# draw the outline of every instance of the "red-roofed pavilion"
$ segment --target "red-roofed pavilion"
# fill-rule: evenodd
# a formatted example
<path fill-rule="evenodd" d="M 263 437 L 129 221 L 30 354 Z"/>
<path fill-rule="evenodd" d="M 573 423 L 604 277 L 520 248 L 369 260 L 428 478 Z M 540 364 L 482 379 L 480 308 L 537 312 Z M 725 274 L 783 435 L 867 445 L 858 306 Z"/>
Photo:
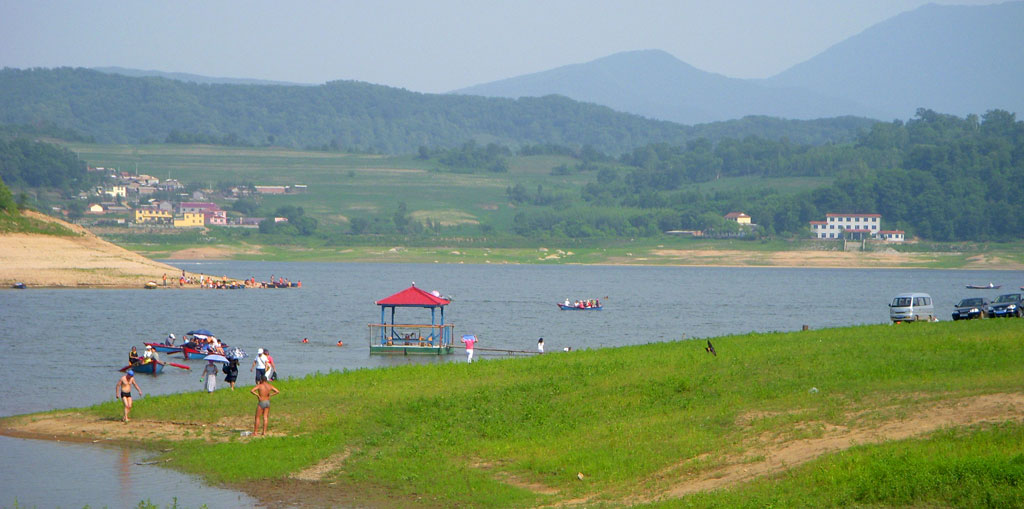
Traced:
<path fill-rule="evenodd" d="M 444 324 L 444 307 L 450 303 L 449 299 L 442 298 L 438 292 L 427 292 L 413 285 L 408 288 L 376 302 L 381 308 L 381 319 L 379 324 L 369 324 L 370 332 L 370 353 L 428 353 L 432 354 L 451 353 L 453 324 Z M 428 308 L 432 311 L 430 324 L 395 324 L 395 310 L 400 307 L 415 307 Z M 390 307 L 390 324 L 387 312 Z"/>

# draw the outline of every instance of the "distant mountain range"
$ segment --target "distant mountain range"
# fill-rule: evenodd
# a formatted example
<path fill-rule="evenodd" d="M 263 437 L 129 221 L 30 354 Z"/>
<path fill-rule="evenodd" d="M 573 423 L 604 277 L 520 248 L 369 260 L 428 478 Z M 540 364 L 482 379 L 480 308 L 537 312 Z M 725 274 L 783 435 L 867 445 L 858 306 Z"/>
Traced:
<path fill-rule="evenodd" d="M 0 69 L 0 132 L 13 131 L 93 140 L 103 143 L 201 143 L 235 145 L 277 146 L 386 153 L 415 153 L 421 147 L 439 148 L 460 146 L 468 141 L 514 146 L 553 144 L 574 148 L 589 145 L 606 154 L 620 154 L 651 143 L 683 144 L 703 137 L 713 142 L 726 138 L 741 139 L 750 136 L 808 144 L 849 142 L 875 122 L 861 117 L 802 120 L 755 117 L 696 126 L 649 119 L 556 95 L 516 99 L 420 93 L 362 82 L 338 81 L 314 86 L 199 83 L 159 77 L 130 77 L 81 68 L 31 69 Z"/>
<path fill-rule="evenodd" d="M 296 86 L 313 86 L 308 84 L 289 82 L 243 78 L 212 77 L 187 73 L 152 70 L 144 70 L 111 66 L 109 67 L 96 67 L 91 69 L 108 74 L 114 74 L 131 77 L 159 77 L 179 81 L 201 84 L 223 84 L 246 85 L 273 85 Z"/>
<path fill-rule="evenodd" d="M 882 22 L 771 78 L 763 80 L 738 79 L 701 71 L 660 50 L 626 52 L 587 62 L 460 89 L 451 93 L 511 98 L 555 94 L 657 119 L 693 124 L 760 115 L 804 119 L 852 115 L 888 120 L 911 118 L 919 107 L 959 115 L 998 109 L 1024 113 L 1024 1 L 982 6 L 943 6 L 930 4 Z"/>

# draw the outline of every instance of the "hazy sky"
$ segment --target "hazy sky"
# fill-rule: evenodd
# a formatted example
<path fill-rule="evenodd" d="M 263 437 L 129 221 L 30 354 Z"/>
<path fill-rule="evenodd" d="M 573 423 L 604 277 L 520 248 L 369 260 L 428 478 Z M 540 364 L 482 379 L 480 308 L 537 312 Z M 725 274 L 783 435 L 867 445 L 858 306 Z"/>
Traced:
<path fill-rule="evenodd" d="M 994 0 L 653 0 L 525 0 L 515 1 L 459 0 L 217 1 L 0 0 L 0 67 L 115 66 L 215 76 L 315 83 L 346 78 L 425 92 L 441 92 L 638 49 L 661 49 L 700 69 L 738 78 L 760 78 L 774 75 L 883 20 L 928 3 L 955 4 L 991 4 Z"/>

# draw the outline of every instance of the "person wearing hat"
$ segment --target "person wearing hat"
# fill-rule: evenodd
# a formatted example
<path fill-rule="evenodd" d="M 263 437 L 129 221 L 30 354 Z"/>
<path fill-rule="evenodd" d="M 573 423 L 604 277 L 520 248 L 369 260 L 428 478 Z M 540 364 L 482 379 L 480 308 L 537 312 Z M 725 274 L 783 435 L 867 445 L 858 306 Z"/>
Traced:
<path fill-rule="evenodd" d="M 124 375 L 119 380 L 115 386 L 116 397 L 122 401 L 123 405 L 123 422 L 127 423 L 130 419 L 129 416 L 132 406 L 132 401 L 131 388 L 133 385 L 139 393 L 140 397 L 144 394 L 134 377 L 134 373 L 132 369 L 128 369 Z"/>
<path fill-rule="evenodd" d="M 255 381 L 258 384 L 261 378 L 265 378 L 267 364 L 267 360 L 263 348 L 259 348 L 250 370 L 251 372 L 255 369 L 256 374 Z"/>
<path fill-rule="evenodd" d="M 159 355 L 151 345 L 146 345 L 145 352 L 143 353 L 143 357 L 142 362 L 144 363 L 155 362 L 160 363 Z"/>
<path fill-rule="evenodd" d="M 170 333 L 164 343 L 168 346 L 173 346 L 174 343 L 176 339 L 175 335 L 172 333 Z"/>

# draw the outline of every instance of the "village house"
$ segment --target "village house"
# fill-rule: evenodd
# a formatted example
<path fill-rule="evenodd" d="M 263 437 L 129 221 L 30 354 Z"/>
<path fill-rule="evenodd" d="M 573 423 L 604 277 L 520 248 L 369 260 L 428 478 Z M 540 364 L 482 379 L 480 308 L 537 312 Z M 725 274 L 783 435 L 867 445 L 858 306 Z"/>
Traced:
<path fill-rule="evenodd" d="M 288 191 L 286 186 L 265 186 L 255 185 L 254 188 L 258 194 L 284 194 Z"/>
<path fill-rule="evenodd" d="M 227 226 L 227 212 L 223 210 L 217 210 L 215 211 L 208 211 L 204 213 L 205 223 L 209 225 L 223 226 Z"/>
<path fill-rule="evenodd" d="M 879 237 L 887 241 L 896 242 L 903 242 L 905 239 L 905 232 L 902 230 L 884 230 L 879 232 Z"/>
<path fill-rule="evenodd" d="M 105 214 L 105 210 L 103 206 L 97 203 L 94 203 L 89 205 L 85 213 L 90 214 L 100 215 Z"/>
<path fill-rule="evenodd" d="M 173 221 L 174 227 L 178 228 L 197 227 L 203 227 L 205 224 L 205 215 L 201 212 L 186 212 L 180 217 L 175 217 Z"/>
<path fill-rule="evenodd" d="M 726 219 L 735 222 L 742 225 L 751 225 L 751 217 L 743 212 L 730 212 L 723 217 Z"/>
<path fill-rule="evenodd" d="M 135 223 L 139 224 L 148 223 L 171 223 L 173 220 L 173 216 L 170 211 L 160 210 L 159 208 L 151 206 L 137 208 L 135 211 Z"/>
<path fill-rule="evenodd" d="M 119 197 L 124 198 L 127 196 L 127 187 L 123 185 L 113 185 L 115 186 L 110 186 L 103 190 L 104 194 L 108 195 L 113 198 Z"/>
<path fill-rule="evenodd" d="M 203 213 L 221 210 L 217 204 L 210 202 L 181 202 L 178 207 L 178 213 Z"/>

